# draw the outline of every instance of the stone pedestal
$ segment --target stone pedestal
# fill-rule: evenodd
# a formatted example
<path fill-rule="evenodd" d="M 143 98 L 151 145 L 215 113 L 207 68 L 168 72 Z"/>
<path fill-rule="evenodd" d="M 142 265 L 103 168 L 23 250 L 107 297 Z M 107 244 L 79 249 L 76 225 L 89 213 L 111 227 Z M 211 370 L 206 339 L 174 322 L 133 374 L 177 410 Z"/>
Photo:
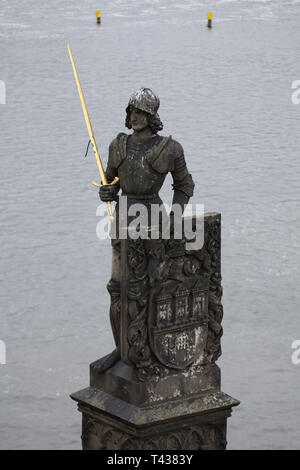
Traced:
<path fill-rule="evenodd" d="M 226 448 L 226 425 L 227 419 L 231 414 L 231 408 L 240 403 L 219 390 L 219 381 L 220 371 L 216 365 L 205 367 L 189 373 L 175 373 L 163 379 L 150 382 L 139 382 L 132 369 L 120 360 L 117 364 L 103 374 L 97 374 L 91 364 L 91 386 L 71 395 L 71 398 L 78 402 L 78 408 L 82 413 L 82 443 L 83 449 L 90 450 L 214 450 Z"/>
<path fill-rule="evenodd" d="M 83 449 L 116 450 L 198 450 L 226 448 L 226 424 L 232 408 L 240 402 L 221 391 L 220 369 L 215 362 L 221 354 L 220 340 L 222 335 L 221 321 L 223 317 L 221 275 L 221 223 L 220 214 L 206 214 L 203 220 L 204 242 L 200 249 L 187 250 L 184 240 L 171 242 L 163 240 L 147 242 L 142 241 L 122 240 L 121 255 L 121 285 L 114 293 L 114 310 L 114 318 L 120 318 L 120 345 L 121 359 L 105 371 L 99 369 L 99 360 L 90 365 L 90 387 L 70 395 L 76 401 L 83 417 L 82 432 Z M 198 221 L 193 217 L 192 222 L 195 229 L 200 232 Z"/>

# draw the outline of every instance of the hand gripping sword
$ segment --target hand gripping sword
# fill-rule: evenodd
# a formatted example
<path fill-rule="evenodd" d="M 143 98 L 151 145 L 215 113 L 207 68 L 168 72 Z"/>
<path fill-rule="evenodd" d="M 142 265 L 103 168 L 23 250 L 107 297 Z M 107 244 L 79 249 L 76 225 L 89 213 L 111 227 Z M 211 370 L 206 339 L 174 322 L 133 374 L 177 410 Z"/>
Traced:
<path fill-rule="evenodd" d="M 91 143 L 92 143 L 94 153 L 98 167 L 102 183 L 102 184 L 97 183 L 93 180 L 92 184 L 99 187 L 109 185 L 115 184 L 119 179 L 117 176 L 111 183 L 107 183 L 106 177 L 100 157 L 99 151 L 98 150 L 90 120 L 87 109 L 77 70 L 75 64 L 69 44 L 67 46 L 75 78 L 82 107 L 84 116 L 86 123 Z M 108 209 L 110 220 L 113 222 L 114 218 L 112 214 L 111 203 L 107 202 Z"/>

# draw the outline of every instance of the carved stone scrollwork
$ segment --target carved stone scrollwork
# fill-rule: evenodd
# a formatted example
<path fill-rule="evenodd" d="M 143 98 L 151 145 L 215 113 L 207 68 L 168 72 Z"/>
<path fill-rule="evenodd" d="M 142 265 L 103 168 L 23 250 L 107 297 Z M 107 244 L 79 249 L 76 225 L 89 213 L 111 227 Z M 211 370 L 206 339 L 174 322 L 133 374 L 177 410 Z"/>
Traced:
<path fill-rule="evenodd" d="M 82 419 L 82 446 L 83 450 L 96 449 L 100 450 L 100 444 L 101 440 L 100 435 L 98 432 L 100 429 L 99 423 L 94 419 L 84 413 L 83 412 Z"/>
<path fill-rule="evenodd" d="M 207 223 L 205 242 L 205 248 L 210 258 L 210 268 L 209 298 L 208 311 L 209 316 L 208 331 L 207 353 L 209 362 L 215 362 L 221 354 L 221 338 L 223 331 L 221 324 L 223 316 L 223 307 L 221 302 L 222 296 L 220 257 L 220 244 L 221 234 L 220 236 L 221 225 L 220 218 L 216 218 L 213 224 L 211 223 Z"/>
<path fill-rule="evenodd" d="M 165 433 L 157 433 L 150 437 L 138 437 L 130 436 L 129 434 L 104 423 L 98 422 L 89 417 L 86 417 L 82 437 L 84 449 L 113 450 L 196 450 L 203 450 L 226 449 L 226 424 L 225 420 L 221 420 L 215 423 L 209 423 L 194 425 L 191 427 L 185 427 Z"/>
<path fill-rule="evenodd" d="M 127 338 L 129 347 L 128 357 L 131 363 L 135 365 L 138 369 L 143 369 L 151 366 L 151 354 L 148 344 L 147 321 L 148 292 L 149 290 L 149 279 L 147 275 L 148 262 L 143 240 L 139 239 L 134 241 L 129 239 L 127 242 L 127 253 L 128 267 L 131 274 L 129 281 L 128 293 L 127 294 L 128 304 L 129 322 L 127 334 Z"/>
<path fill-rule="evenodd" d="M 187 369 L 195 363 L 200 364 L 214 363 L 221 354 L 220 340 L 222 335 L 221 323 L 223 315 L 223 310 L 221 301 L 222 293 L 220 267 L 220 216 L 205 218 L 205 235 L 203 248 L 196 251 L 184 251 L 184 240 L 126 240 L 126 260 L 128 267 L 126 272 L 127 286 L 126 304 L 127 314 L 121 316 L 127 320 L 124 328 L 127 332 L 128 352 L 127 357 L 129 362 L 139 370 L 141 380 L 156 375 L 163 376 L 168 374 L 168 369 Z"/>

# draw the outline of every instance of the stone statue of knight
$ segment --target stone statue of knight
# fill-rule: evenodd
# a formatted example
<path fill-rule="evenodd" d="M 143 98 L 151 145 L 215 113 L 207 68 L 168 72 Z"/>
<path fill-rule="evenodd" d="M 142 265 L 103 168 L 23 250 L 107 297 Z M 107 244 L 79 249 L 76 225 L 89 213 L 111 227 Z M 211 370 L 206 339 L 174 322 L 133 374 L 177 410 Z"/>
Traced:
<path fill-rule="evenodd" d="M 125 123 L 126 127 L 133 130 L 132 134 L 119 133 L 110 145 L 106 175 L 108 183 L 112 182 L 117 175 L 119 179 L 118 183 L 111 186 L 102 186 L 99 191 L 100 198 L 103 202 L 118 201 L 118 194 L 121 188 L 122 195 L 127 197 L 127 208 L 136 203 L 145 205 L 149 211 L 153 204 L 161 205 L 163 202 L 159 196 L 159 192 L 168 173 L 172 174 L 174 192 L 172 205 L 179 204 L 183 211 L 190 198 L 193 194 L 194 184 L 192 177 L 188 171 L 182 146 L 170 136 L 166 137 L 158 135 L 158 131 L 162 130 L 163 125 L 157 112 L 160 104 L 159 98 L 148 88 L 141 88 L 131 95 L 126 111 L 126 118 Z M 107 286 L 111 296 L 110 319 L 116 347 L 114 352 L 98 361 L 98 370 L 103 371 L 112 366 L 120 357 L 120 241 L 117 237 L 112 240 L 112 276 Z M 118 221 L 119 209 L 119 203 L 117 202 L 115 213 Z"/>

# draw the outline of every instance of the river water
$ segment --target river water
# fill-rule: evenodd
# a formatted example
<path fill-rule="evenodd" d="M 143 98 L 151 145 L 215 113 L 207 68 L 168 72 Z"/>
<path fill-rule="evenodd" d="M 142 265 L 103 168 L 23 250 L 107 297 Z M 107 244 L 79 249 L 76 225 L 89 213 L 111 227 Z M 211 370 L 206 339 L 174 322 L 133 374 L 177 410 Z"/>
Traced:
<path fill-rule="evenodd" d="M 88 138 L 66 46 L 70 42 L 78 68 L 99 148 L 106 163 L 108 145 L 118 132 L 124 131 L 125 108 L 130 94 L 141 85 L 151 87 L 161 98 L 160 116 L 164 124 L 164 135 L 171 135 L 183 145 L 189 168 L 197 184 L 192 202 L 205 203 L 205 210 L 222 212 L 222 259 L 224 320 L 223 355 L 218 362 L 222 370 L 222 390 L 242 401 L 228 422 L 228 449 L 300 449 L 300 365 L 291 364 L 292 342 L 300 338 L 299 302 L 300 246 L 299 234 L 300 106 L 292 103 L 292 82 L 300 79 L 300 51 L 299 46 L 300 0 L 221 1 L 139 0 L 66 1 L 0 0 L 0 79 L 6 84 L 6 104 L 0 104 L 1 133 L 0 160 L 1 314 L 0 339 L 6 343 L 6 365 L 0 365 L 0 447 L 4 449 L 80 449 L 80 415 L 68 395 L 88 385 L 88 363 L 111 351 L 113 343 L 108 316 L 109 297 L 105 287 L 110 275 L 110 242 L 96 237 L 98 195 L 90 181 L 97 178 L 97 167 L 91 151 L 88 158 L 83 159 Z M 171 201 L 170 178 L 160 194 L 167 203 Z M 209 10 L 214 13 L 213 29 L 206 29 L 206 14 Z M 95 9 L 102 9 L 102 26 L 96 26 Z"/>

